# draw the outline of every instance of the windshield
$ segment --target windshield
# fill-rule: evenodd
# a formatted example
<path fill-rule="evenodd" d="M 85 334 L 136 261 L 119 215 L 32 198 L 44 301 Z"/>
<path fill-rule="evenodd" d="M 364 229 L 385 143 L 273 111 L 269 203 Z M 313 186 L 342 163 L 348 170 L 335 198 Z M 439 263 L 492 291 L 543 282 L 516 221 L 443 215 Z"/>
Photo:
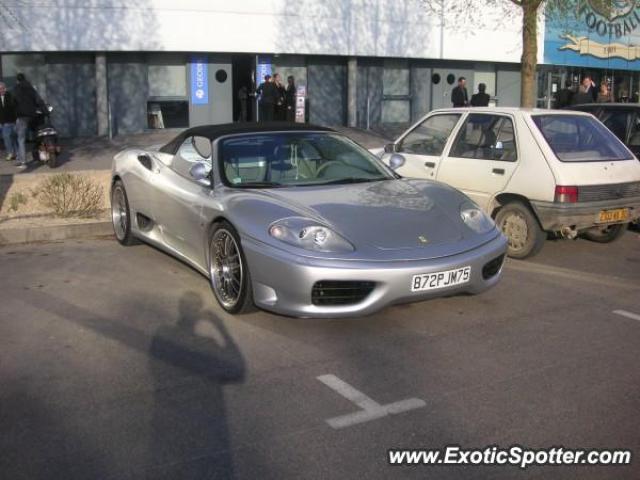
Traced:
<path fill-rule="evenodd" d="M 277 133 L 244 135 L 221 140 L 220 147 L 221 170 L 224 183 L 234 187 L 247 188 L 324 185 L 328 184 L 353 183 L 386 180 L 395 177 L 371 153 L 341 135 L 311 132 L 283 132 Z"/>
<path fill-rule="evenodd" d="M 559 160 L 567 162 L 605 161 L 628 160 L 633 159 L 632 155 L 616 137 L 607 128 L 594 118 L 580 115 L 533 115 L 532 119 Z"/>

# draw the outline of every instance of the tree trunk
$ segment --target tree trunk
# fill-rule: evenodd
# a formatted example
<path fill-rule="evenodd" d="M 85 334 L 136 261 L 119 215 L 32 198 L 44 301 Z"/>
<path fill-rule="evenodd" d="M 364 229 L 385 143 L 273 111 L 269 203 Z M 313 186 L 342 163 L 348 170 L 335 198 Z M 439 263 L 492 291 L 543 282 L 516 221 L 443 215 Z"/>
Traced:
<path fill-rule="evenodd" d="M 521 74 L 521 107 L 532 108 L 536 106 L 536 85 L 537 47 L 537 33 L 538 9 L 542 0 L 522 0 L 523 18 L 522 41 Z"/>

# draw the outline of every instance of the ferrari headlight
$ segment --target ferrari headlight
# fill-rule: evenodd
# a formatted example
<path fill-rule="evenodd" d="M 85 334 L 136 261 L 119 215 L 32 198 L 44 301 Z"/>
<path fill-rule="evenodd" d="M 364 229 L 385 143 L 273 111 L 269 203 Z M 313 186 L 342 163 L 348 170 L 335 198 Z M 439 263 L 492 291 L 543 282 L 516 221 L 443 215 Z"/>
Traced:
<path fill-rule="evenodd" d="M 299 217 L 289 217 L 274 222 L 269 228 L 269 233 L 272 237 L 291 245 L 309 250 L 323 252 L 343 253 L 353 251 L 354 247 L 345 239 L 331 229 L 310 219 Z"/>
<path fill-rule="evenodd" d="M 495 222 L 479 208 L 475 205 L 469 202 L 464 202 L 460 208 L 460 215 L 464 223 L 470 228 L 479 234 L 483 234 L 488 232 L 495 228 Z"/>

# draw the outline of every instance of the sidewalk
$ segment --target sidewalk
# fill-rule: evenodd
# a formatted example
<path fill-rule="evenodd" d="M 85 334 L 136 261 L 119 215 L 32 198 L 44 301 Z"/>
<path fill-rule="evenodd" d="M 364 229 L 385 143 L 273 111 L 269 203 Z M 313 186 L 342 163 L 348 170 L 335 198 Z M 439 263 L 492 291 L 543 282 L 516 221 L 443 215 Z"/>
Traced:
<path fill-rule="evenodd" d="M 137 147 L 144 148 L 152 145 L 165 144 L 183 129 L 167 129 L 128 135 L 120 135 L 111 140 L 106 137 L 90 137 L 61 140 L 62 152 L 59 158 L 58 165 L 55 169 L 51 169 L 45 164 L 38 162 L 33 162 L 27 169 L 18 169 L 13 162 L 4 161 L 4 154 L 0 163 L 0 176 L 28 173 L 44 173 L 92 170 L 110 170 L 113 155 L 124 149 Z M 366 148 L 380 147 L 397 136 L 397 132 L 380 129 L 376 131 L 345 127 L 333 127 L 339 132 L 349 137 Z"/>

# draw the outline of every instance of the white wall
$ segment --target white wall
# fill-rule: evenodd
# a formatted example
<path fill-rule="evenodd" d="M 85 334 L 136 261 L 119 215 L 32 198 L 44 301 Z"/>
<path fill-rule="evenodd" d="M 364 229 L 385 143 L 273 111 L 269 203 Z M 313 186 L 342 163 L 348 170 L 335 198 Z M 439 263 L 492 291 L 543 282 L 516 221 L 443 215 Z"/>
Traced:
<path fill-rule="evenodd" d="M 461 0 L 446 0 L 444 41 L 441 46 L 441 16 L 428 11 L 421 0 L 299 0 L 294 2 L 279 0 L 53 0 L 12 1 L 3 2 L 0 14 L 0 48 L 4 51 L 154 51 L 286 53 L 421 58 L 439 58 L 487 61 L 520 62 L 520 24 L 517 7 L 511 6 L 514 16 L 506 21 L 503 13 L 484 8 L 480 18 L 460 13 L 455 7 Z"/>

